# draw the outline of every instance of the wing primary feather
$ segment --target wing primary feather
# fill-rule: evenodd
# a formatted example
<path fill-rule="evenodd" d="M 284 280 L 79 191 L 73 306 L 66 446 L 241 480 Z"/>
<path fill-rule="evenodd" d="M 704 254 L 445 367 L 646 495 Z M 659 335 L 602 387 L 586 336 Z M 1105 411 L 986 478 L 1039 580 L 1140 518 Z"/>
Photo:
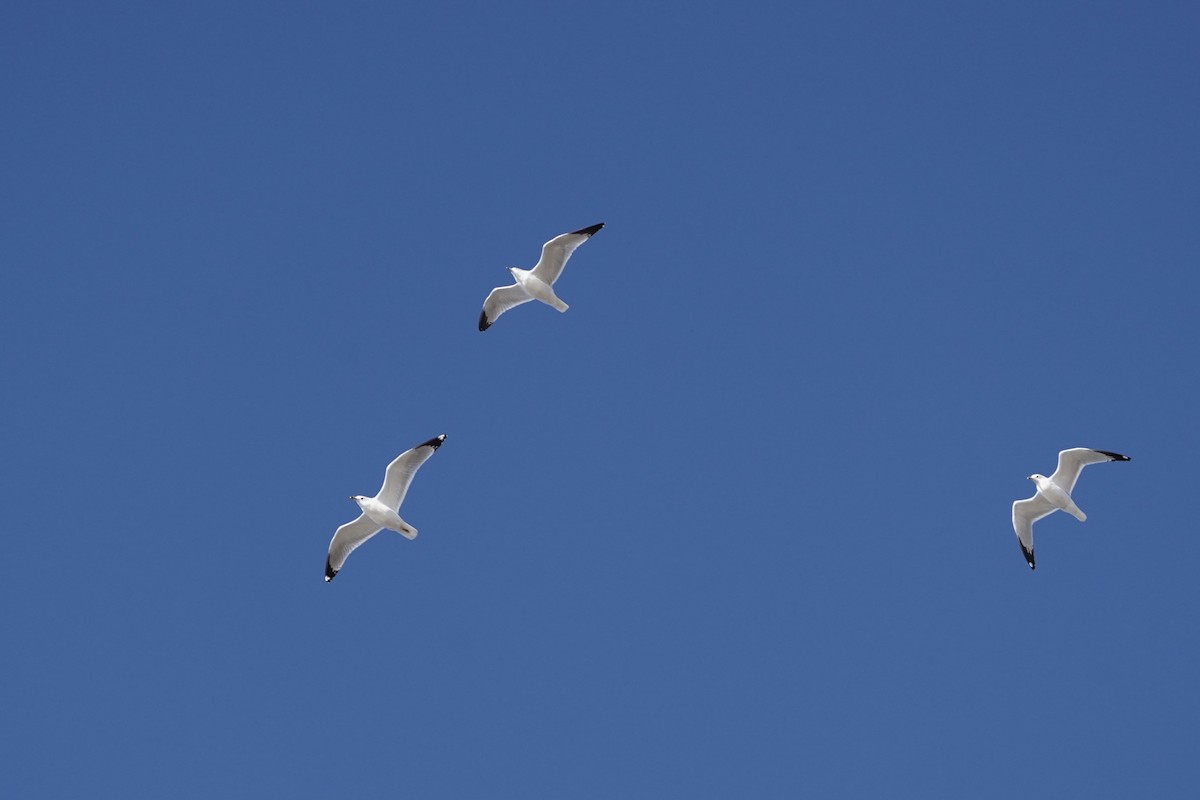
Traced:
<path fill-rule="evenodd" d="M 433 438 L 416 446 L 414 449 L 421 447 L 432 447 L 435 451 L 443 443 L 446 438 L 446 434 L 441 434 Z"/>
<path fill-rule="evenodd" d="M 583 235 L 589 237 L 604 227 L 605 223 L 601 222 L 572 232 L 572 235 Z"/>
<path fill-rule="evenodd" d="M 1021 548 L 1023 554 L 1031 570 L 1035 570 L 1036 568 L 1033 550 L 1025 547 L 1024 543 L 1018 538 L 1018 542 Z"/>

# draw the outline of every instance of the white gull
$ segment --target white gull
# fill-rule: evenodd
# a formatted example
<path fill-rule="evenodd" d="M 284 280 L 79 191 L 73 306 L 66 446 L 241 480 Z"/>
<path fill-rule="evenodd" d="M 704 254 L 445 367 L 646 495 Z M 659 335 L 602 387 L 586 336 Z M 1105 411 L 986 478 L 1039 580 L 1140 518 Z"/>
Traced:
<path fill-rule="evenodd" d="M 330 542 L 325 571 L 325 581 L 332 581 L 350 554 L 364 542 L 383 529 L 395 530 L 410 540 L 416 538 L 418 531 L 400 518 L 397 512 L 404 499 L 415 472 L 440 446 L 447 436 L 442 434 L 404 452 L 388 465 L 383 485 L 375 497 L 351 496 L 363 511 L 358 518 L 339 527 Z"/>
<path fill-rule="evenodd" d="M 552 287 L 575 249 L 603 227 L 603 222 L 576 231 L 559 235 L 544 244 L 540 259 L 531 271 L 513 267 L 508 268 L 516 282 L 512 285 L 494 288 L 486 298 L 479 320 L 479 330 L 484 331 L 509 309 L 536 299 L 564 313 L 569 306 L 556 296 Z"/>
<path fill-rule="evenodd" d="M 1015 501 L 1012 506 L 1013 527 L 1024 555 L 1031 569 L 1035 569 L 1032 532 L 1033 523 L 1057 510 L 1062 510 L 1082 521 L 1086 521 L 1086 515 L 1074 502 L 1071 493 L 1084 466 L 1091 464 L 1112 461 L 1130 461 L 1129 457 L 1116 453 L 1079 447 L 1065 450 L 1059 453 L 1056 471 L 1048 478 L 1038 473 L 1031 475 L 1027 478 L 1035 482 L 1037 489 L 1034 496 L 1028 499 Z"/>

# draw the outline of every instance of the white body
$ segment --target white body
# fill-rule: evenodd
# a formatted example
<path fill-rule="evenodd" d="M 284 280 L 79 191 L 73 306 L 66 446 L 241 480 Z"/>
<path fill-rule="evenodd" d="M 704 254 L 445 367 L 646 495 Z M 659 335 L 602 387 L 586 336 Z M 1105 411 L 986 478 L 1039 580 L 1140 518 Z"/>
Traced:
<path fill-rule="evenodd" d="M 509 270 L 516 281 L 516 285 L 527 294 L 530 298 L 538 300 L 552 307 L 561 312 L 568 310 L 569 306 L 555 295 L 552 285 L 540 279 L 530 270 L 525 270 L 515 267 L 510 267 Z"/>
<path fill-rule="evenodd" d="M 415 539 L 418 531 L 400 518 L 396 510 L 389 507 L 375 498 L 355 497 L 355 501 L 360 507 L 364 515 L 381 529 L 386 529 L 398 532 L 410 539 Z"/>
<path fill-rule="evenodd" d="M 1052 480 L 1039 474 L 1035 474 L 1029 477 L 1034 481 L 1037 488 L 1037 495 L 1056 509 L 1065 511 L 1080 521 L 1086 521 L 1086 515 L 1076 504 L 1070 494 Z"/>

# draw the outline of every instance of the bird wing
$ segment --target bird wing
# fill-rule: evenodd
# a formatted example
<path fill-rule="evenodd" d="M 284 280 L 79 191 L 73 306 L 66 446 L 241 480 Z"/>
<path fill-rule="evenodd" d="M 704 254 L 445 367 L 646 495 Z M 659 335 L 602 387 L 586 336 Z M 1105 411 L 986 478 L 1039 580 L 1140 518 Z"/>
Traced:
<path fill-rule="evenodd" d="M 484 331 L 494 323 L 498 317 L 510 309 L 534 299 L 518 283 L 509 286 L 497 287 L 492 290 L 486 299 L 479 320 L 479 330 Z"/>
<path fill-rule="evenodd" d="M 425 461 L 429 459 L 446 438 L 444 433 L 404 452 L 389 464 L 386 470 L 384 482 L 376 498 L 390 508 L 398 511 L 416 471 Z"/>
<path fill-rule="evenodd" d="M 1012 519 L 1014 530 L 1024 555 L 1031 569 L 1035 568 L 1032 531 L 1033 523 L 1057 510 L 1038 493 L 1029 499 L 1015 501 L 1012 506 Z"/>
<path fill-rule="evenodd" d="M 1060 451 L 1056 471 L 1050 476 L 1051 480 L 1069 494 L 1071 494 L 1083 467 L 1090 464 L 1111 461 L 1129 461 L 1129 457 L 1115 453 L 1084 448 L 1073 448 Z"/>
<path fill-rule="evenodd" d="M 544 244 L 540 259 L 531 271 L 533 275 L 549 285 L 553 285 L 560 275 L 564 267 L 574 250 L 605 225 L 600 223 L 569 233 L 559 235 Z"/>
<path fill-rule="evenodd" d="M 325 571 L 325 578 L 327 582 L 332 580 L 340 570 L 351 552 L 382 529 L 369 519 L 364 514 L 352 521 L 342 525 L 336 531 L 330 543 Z"/>

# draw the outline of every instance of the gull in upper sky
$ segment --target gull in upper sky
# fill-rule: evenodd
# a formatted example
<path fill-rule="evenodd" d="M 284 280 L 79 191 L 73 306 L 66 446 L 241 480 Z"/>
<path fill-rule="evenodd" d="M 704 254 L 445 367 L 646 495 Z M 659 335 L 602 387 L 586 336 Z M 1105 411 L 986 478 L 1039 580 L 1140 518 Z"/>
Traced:
<path fill-rule="evenodd" d="M 358 504 L 362 512 L 356 519 L 341 526 L 337 529 L 330 543 L 325 570 L 325 579 L 328 583 L 336 576 L 351 552 L 382 529 L 394 530 L 411 540 L 416 538 L 418 531 L 400 518 L 397 512 L 404 499 L 414 475 L 419 467 L 432 456 L 447 436 L 442 434 L 404 452 L 388 465 L 383 485 L 375 497 L 354 496 L 350 498 Z"/>
<path fill-rule="evenodd" d="M 1071 493 L 1083 468 L 1090 464 L 1112 461 L 1130 461 L 1129 457 L 1116 453 L 1079 447 L 1065 450 L 1059 453 L 1056 471 L 1049 478 L 1037 473 L 1028 477 L 1037 487 L 1035 495 L 1029 499 L 1015 501 L 1012 506 L 1012 518 L 1014 529 L 1023 553 L 1031 569 L 1035 569 L 1032 532 L 1033 523 L 1057 510 L 1062 510 L 1082 521 L 1086 520 L 1086 515 L 1074 502 Z"/>
<path fill-rule="evenodd" d="M 540 259 L 531 271 L 513 267 L 508 268 L 516 282 L 512 285 L 494 288 L 485 300 L 479 321 L 479 331 L 484 331 L 509 309 L 536 299 L 564 313 L 569 306 L 556 296 L 552 287 L 575 249 L 603 227 L 603 222 L 576 231 L 559 235 L 544 244 Z"/>

